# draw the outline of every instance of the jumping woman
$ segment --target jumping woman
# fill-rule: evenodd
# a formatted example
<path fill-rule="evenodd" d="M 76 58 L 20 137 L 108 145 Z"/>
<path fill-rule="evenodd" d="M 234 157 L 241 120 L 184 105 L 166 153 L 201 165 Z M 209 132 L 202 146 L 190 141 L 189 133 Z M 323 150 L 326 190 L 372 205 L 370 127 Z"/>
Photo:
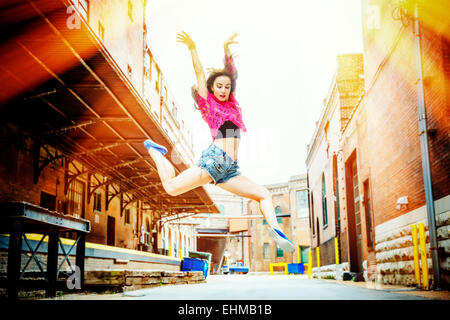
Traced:
<path fill-rule="evenodd" d="M 209 126 L 213 141 L 209 147 L 203 151 L 200 159 L 196 165 L 189 168 L 177 175 L 173 166 L 164 156 L 167 152 L 167 148 L 147 139 L 144 144 L 155 163 L 164 189 L 170 196 L 176 196 L 211 182 L 225 190 L 237 195 L 257 201 L 269 227 L 269 232 L 279 247 L 288 252 L 293 252 L 295 247 L 282 231 L 277 221 L 272 202 L 272 196 L 266 188 L 257 184 L 240 173 L 237 158 L 238 148 L 240 140 L 240 130 L 246 131 L 242 118 L 241 110 L 237 101 L 234 96 L 237 74 L 232 55 L 229 50 L 229 44 L 237 43 L 234 39 L 238 34 L 236 33 L 224 42 L 225 66 L 224 70 L 212 70 L 207 80 L 197 53 L 195 43 L 188 34 L 182 32 L 177 35 L 177 41 L 185 44 L 190 51 L 197 81 L 197 88 L 193 87 L 193 94 L 202 116 Z"/>

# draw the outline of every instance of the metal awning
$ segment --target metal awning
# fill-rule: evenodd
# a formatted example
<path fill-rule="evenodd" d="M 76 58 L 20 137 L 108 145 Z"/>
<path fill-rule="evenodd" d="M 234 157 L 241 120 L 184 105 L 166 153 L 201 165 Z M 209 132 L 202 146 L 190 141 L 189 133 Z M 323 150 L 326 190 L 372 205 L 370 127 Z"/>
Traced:
<path fill-rule="evenodd" d="M 15 1 L 7 0 L 0 3 L 0 84 L 0 99 L 1 125 L 13 124 L 25 135 L 31 136 L 42 146 L 53 146 L 58 152 L 48 151 L 49 156 L 35 171 L 35 178 L 39 177 L 40 170 L 51 161 L 62 157 L 82 163 L 83 167 L 68 178 L 69 182 L 78 176 L 98 173 L 108 178 L 104 181 L 99 181 L 97 186 L 112 185 L 111 199 L 116 196 L 127 194 L 132 196 L 124 199 L 125 206 L 137 200 L 143 201 L 149 208 L 170 214 L 182 212 L 195 212 L 216 213 L 220 212 L 204 188 L 200 187 L 176 197 L 169 196 L 162 187 L 154 164 L 143 145 L 145 139 L 150 138 L 167 147 L 169 157 L 179 173 L 188 167 L 156 119 L 151 115 L 147 105 L 107 51 L 86 24 L 81 21 L 80 28 L 67 28 L 67 7 L 72 3 L 62 0 L 39 0 Z"/>

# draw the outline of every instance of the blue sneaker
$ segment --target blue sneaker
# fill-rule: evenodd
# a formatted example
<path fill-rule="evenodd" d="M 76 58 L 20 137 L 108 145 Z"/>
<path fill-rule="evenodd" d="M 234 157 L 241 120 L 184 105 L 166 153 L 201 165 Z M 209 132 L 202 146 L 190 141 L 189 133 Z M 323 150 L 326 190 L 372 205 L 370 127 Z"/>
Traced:
<path fill-rule="evenodd" d="M 278 246 L 285 251 L 289 252 L 293 252 L 295 251 L 295 247 L 294 245 L 286 236 L 281 230 L 272 228 L 269 228 L 269 232 L 270 236 L 274 239 Z"/>
<path fill-rule="evenodd" d="M 164 155 L 167 153 L 167 149 L 163 146 L 159 145 L 154 142 L 150 140 L 145 140 L 144 143 L 145 146 L 148 151 L 151 148 L 153 148 L 160 152 L 163 156 Z"/>

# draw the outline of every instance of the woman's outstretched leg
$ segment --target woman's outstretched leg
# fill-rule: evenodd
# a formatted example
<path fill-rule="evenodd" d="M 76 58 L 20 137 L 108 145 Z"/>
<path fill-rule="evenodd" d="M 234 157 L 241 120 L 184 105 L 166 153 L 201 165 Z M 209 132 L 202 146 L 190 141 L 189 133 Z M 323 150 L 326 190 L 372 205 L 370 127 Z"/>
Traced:
<path fill-rule="evenodd" d="M 213 180 L 207 173 L 206 171 L 197 166 L 194 166 L 182 172 L 176 177 L 176 172 L 174 167 L 170 161 L 158 151 L 149 147 L 148 151 L 155 163 L 157 168 L 157 171 L 161 180 L 162 185 L 167 193 L 172 196 L 176 196 L 208 183 Z"/>
<path fill-rule="evenodd" d="M 280 247 L 284 250 L 291 252 L 295 251 L 295 247 L 282 232 L 274 211 L 272 201 L 272 197 L 269 191 L 264 187 L 257 184 L 245 176 L 239 175 L 224 183 L 217 184 L 219 187 L 230 192 L 242 197 L 248 198 L 259 202 L 260 208 L 269 226 L 269 233 L 275 240 Z"/>
<path fill-rule="evenodd" d="M 277 221 L 272 202 L 272 197 L 269 191 L 265 188 L 257 184 L 248 178 L 242 175 L 240 175 L 235 177 L 224 183 L 217 184 L 221 188 L 239 196 L 251 199 L 256 201 L 259 203 L 260 209 L 266 220 L 269 226 L 273 228 L 280 228 L 280 227 Z"/>

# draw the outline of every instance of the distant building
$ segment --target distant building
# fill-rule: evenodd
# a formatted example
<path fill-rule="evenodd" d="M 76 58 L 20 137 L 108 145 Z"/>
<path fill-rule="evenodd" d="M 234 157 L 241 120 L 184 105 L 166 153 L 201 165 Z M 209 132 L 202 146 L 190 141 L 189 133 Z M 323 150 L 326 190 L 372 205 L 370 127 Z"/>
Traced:
<path fill-rule="evenodd" d="M 197 246 L 197 250 L 201 252 L 208 252 L 212 254 L 212 260 L 211 273 L 220 273 L 220 268 L 225 262 L 229 264 L 236 262 L 248 263 L 248 229 L 248 223 L 247 219 L 236 219 L 235 217 L 246 215 L 247 207 L 247 199 L 237 196 L 211 184 L 207 184 L 205 187 L 214 202 L 220 210 L 220 214 L 199 214 L 189 218 L 182 219 L 181 222 L 188 222 L 195 223 L 195 233 Z"/>
<path fill-rule="evenodd" d="M 280 248 L 276 244 L 269 234 L 267 222 L 264 218 L 252 219 L 249 220 L 250 227 L 249 232 L 250 271 L 255 272 L 266 272 L 270 271 L 270 263 L 280 262 L 293 263 L 302 262 L 307 264 L 310 244 L 308 216 L 308 196 L 306 175 L 292 176 L 288 182 L 266 185 L 265 187 L 271 192 L 274 209 L 278 222 L 281 226 L 282 230 L 297 248 L 296 252 L 292 253 L 285 252 Z M 262 215 L 258 202 L 252 200 L 248 202 L 248 215 Z"/>

